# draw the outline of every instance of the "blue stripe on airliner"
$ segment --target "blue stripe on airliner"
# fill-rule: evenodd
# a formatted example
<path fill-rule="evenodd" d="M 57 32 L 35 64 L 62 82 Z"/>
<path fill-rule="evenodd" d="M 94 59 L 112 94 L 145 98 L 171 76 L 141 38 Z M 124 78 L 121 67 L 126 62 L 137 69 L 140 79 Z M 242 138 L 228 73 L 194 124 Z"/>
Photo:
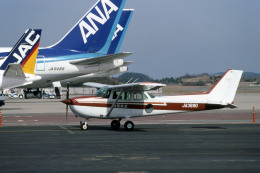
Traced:
<path fill-rule="evenodd" d="M 37 63 L 44 63 L 59 62 L 64 61 L 79 60 L 89 58 L 99 57 L 101 55 L 97 54 L 90 54 L 85 53 L 85 54 L 70 55 L 66 55 L 58 57 L 57 56 L 49 57 L 45 58 L 47 57 L 39 56 L 37 58 Z"/>

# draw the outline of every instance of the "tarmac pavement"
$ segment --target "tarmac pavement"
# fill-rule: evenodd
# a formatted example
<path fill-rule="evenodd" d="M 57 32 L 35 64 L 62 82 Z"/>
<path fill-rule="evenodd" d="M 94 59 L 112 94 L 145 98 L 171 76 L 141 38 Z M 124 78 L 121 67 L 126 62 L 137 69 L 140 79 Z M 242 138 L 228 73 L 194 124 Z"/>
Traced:
<path fill-rule="evenodd" d="M 168 125 L 164 124 L 154 125 L 139 125 L 134 131 L 128 132 L 122 129 L 118 131 L 114 131 L 105 126 L 95 125 L 87 131 L 82 131 L 76 126 L 6 126 L 0 128 L 0 172 L 135 172 L 204 172 L 237 172 L 260 172 L 260 124 L 182 124 Z"/>
<path fill-rule="evenodd" d="M 154 116 L 131 119 L 135 124 L 135 130 L 130 132 L 126 131 L 122 128 L 116 132 L 110 129 L 110 120 L 90 119 L 89 124 L 89 129 L 85 131 L 80 130 L 79 121 L 85 121 L 81 118 L 76 118 L 70 111 L 67 123 L 65 117 L 65 105 L 58 100 L 53 100 L 45 99 L 41 100 L 35 99 L 26 100 L 14 99 L 7 99 L 6 106 L 2 107 L 2 125 L 0 128 L 0 172 L 121 172 L 139 172 L 143 173 L 150 172 L 237 172 L 260 172 L 260 98 L 260 94 L 238 94 L 234 103 L 240 107 L 237 109 L 228 109 L 200 112 Z M 256 123 L 252 123 L 252 107 L 256 106 Z"/>

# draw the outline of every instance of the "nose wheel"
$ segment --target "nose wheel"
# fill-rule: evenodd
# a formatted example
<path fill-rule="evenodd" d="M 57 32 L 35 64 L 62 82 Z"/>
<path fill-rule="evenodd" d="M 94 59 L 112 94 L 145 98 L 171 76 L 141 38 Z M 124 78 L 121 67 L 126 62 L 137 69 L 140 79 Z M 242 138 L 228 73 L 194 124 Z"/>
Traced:
<path fill-rule="evenodd" d="M 82 124 L 81 122 L 81 130 L 87 130 L 88 128 L 88 123 L 87 122 L 83 122 Z"/>

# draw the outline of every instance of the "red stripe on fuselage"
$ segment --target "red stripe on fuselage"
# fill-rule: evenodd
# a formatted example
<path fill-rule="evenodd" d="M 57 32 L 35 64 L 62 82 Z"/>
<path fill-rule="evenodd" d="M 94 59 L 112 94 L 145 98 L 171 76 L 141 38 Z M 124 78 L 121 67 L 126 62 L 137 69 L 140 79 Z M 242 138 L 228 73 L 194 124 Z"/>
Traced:
<path fill-rule="evenodd" d="M 206 108 L 205 104 L 199 103 L 174 103 L 154 102 L 118 102 L 115 107 L 116 108 L 138 109 L 146 109 L 146 106 L 150 104 L 153 105 L 155 111 L 156 110 L 174 110 L 197 111 L 206 110 Z M 109 108 L 112 106 L 113 102 L 109 102 L 100 100 L 91 100 L 93 101 L 82 100 L 78 97 L 76 98 L 70 100 L 72 100 L 71 105 L 83 106 L 94 107 Z M 83 98 L 87 98 L 85 97 L 80 97 Z"/>

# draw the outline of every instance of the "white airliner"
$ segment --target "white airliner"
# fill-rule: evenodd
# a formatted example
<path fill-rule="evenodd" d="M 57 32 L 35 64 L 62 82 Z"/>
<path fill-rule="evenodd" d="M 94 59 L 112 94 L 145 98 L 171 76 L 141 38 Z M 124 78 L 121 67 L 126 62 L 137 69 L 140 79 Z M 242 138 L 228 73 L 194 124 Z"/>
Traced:
<path fill-rule="evenodd" d="M 37 30 L 28 29 L 23 35 L 10 52 L 6 58 L 3 59 L 5 60 L 3 63 L 0 68 L 0 89 L 4 89 L 11 88 L 18 86 L 24 86 L 30 84 L 34 83 L 33 82 L 41 79 L 41 77 L 35 74 L 34 71 L 36 59 L 37 57 L 40 40 L 41 34 L 41 30 L 37 29 Z M 18 59 L 18 63 L 10 63 L 10 59 L 14 58 L 14 57 Z"/>
<path fill-rule="evenodd" d="M 93 73 L 108 72 L 116 68 L 119 73 L 122 66 L 125 71 L 124 58 L 132 54 L 129 52 L 118 53 L 120 47 L 133 12 L 133 10 L 123 10 L 126 0 L 98 0 L 96 4 L 83 16 L 61 40 L 54 44 L 45 48 L 40 48 L 36 63 L 35 74 L 39 75 L 42 79 L 26 87 L 31 88 L 38 88 L 49 87 L 62 80 Z M 0 57 L 5 57 L 12 48 L 0 48 Z M 10 60 L 10 63 L 15 63 L 18 61 L 17 56 Z"/>
<path fill-rule="evenodd" d="M 34 71 L 36 59 L 37 57 L 40 40 L 41 34 L 41 30 L 37 29 L 33 30 L 32 29 L 28 29 L 19 40 L 4 60 L 0 68 L 0 90 L 11 88 L 19 86 L 25 86 L 31 84 L 36 81 L 41 79 L 41 77 L 35 74 Z M 4 105 L 4 101 L 5 99 L 1 91 L 0 98 L 0 106 Z M 10 63 L 10 60 L 15 57 L 19 60 L 18 61 L 17 63 Z"/>
<path fill-rule="evenodd" d="M 62 101 L 63 103 L 67 104 L 75 115 L 81 117 L 88 119 L 90 118 L 115 119 L 111 123 L 111 129 L 119 129 L 120 125 L 120 121 L 124 118 L 127 120 L 124 125 L 125 130 L 133 130 L 135 124 L 129 118 L 157 115 L 162 114 L 171 114 L 185 112 L 208 110 L 226 108 L 237 108 L 233 103 L 234 99 L 243 71 L 235 70 L 228 70 L 216 84 L 209 90 L 203 93 L 187 95 L 166 96 L 156 97 L 145 91 L 157 89 L 166 85 L 163 84 L 153 83 L 137 83 L 118 85 L 114 86 L 94 83 L 86 83 L 85 85 L 92 87 L 100 88 L 94 96 L 85 96 L 67 99 Z M 88 127 L 87 122 L 81 124 L 81 129 L 85 131 Z"/>

